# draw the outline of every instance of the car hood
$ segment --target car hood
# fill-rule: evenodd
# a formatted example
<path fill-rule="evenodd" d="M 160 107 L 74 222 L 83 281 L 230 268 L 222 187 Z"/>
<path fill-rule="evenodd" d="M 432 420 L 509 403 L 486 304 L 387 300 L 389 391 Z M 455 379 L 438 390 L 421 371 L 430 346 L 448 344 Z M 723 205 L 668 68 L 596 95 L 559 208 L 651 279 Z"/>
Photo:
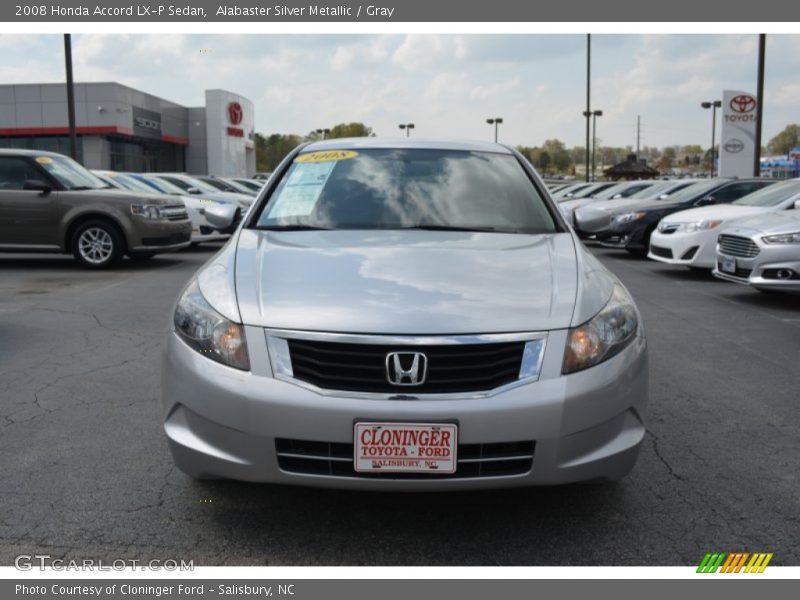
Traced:
<path fill-rule="evenodd" d="M 736 223 L 725 229 L 721 233 L 737 234 L 742 235 L 751 235 L 755 233 L 766 234 L 774 234 L 791 233 L 800 231 L 800 210 L 796 209 L 765 213 L 737 220 Z"/>
<path fill-rule="evenodd" d="M 154 191 L 153 193 L 135 191 L 116 188 L 104 188 L 102 189 L 79 190 L 73 191 L 68 190 L 59 193 L 65 193 L 71 196 L 79 196 L 89 199 L 95 199 L 98 201 L 107 201 L 110 199 L 115 199 L 120 202 L 137 203 L 144 203 L 158 205 L 171 205 L 180 204 L 181 200 L 164 196 L 164 195 Z"/>
<path fill-rule="evenodd" d="M 762 207 L 726 204 L 720 204 L 694 208 L 670 214 L 667 220 L 671 223 L 683 223 L 715 219 L 727 221 L 727 220 L 736 219 L 752 215 L 770 211 L 771 207 Z"/>
<path fill-rule="evenodd" d="M 254 197 L 248 195 L 228 192 L 208 192 L 204 191 L 196 196 L 199 198 L 206 198 L 222 202 L 226 202 L 230 203 L 234 202 L 242 206 L 249 206 L 254 202 Z"/>
<path fill-rule="evenodd" d="M 400 334 L 454 334 L 533 331 L 568 328 L 575 312 L 578 278 L 575 240 L 570 234 L 524 235 L 452 232 L 400 231 L 335 231 L 273 232 L 242 229 L 238 238 L 235 267 L 235 286 L 242 322 L 248 325 L 299 330 Z M 597 310 L 607 298 L 591 303 L 589 310 Z"/>
<path fill-rule="evenodd" d="M 574 213 L 574 218 L 576 226 L 583 231 L 589 233 L 599 232 L 609 227 L 614 216 L 653 205 L 660 206 L 664 204 L 663 202 L 649 201 L 638 199 L 623 198 L 596 202 L 577 208 Z"/>

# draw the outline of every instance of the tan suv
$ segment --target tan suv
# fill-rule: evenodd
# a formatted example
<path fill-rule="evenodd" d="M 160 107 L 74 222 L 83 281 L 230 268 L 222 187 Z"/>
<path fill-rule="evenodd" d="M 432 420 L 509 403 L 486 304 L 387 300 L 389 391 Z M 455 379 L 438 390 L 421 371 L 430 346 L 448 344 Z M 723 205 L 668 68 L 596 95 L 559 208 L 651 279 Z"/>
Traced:
<path fill-rule="evenodd" d="M 111 266 L 126 255 L 133 259 L 147 259 L 156 254 L 180 249 L 189 245 L 192 227 L 187 211 L 182 202 L 156 194 L 112 192 L 107 184 L 72 159 L 58 153 L 24 150 L 0 150 L 0 252 L 49 252 L 72 253 L 83 266 L 96 269 Z"/>

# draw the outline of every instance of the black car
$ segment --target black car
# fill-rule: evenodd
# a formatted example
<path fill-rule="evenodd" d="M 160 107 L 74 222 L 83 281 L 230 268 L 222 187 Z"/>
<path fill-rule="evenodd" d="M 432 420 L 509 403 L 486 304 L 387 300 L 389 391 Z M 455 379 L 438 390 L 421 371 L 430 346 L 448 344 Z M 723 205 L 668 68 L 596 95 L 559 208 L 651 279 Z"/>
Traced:
<path fill-rule="evenodd" d="M 752 178 L 750 179 L 717 179 L 691 186 L 674 194 L 663 200 L 656 200 L 642 204 L 619 209 L 618 213 L 612 218 L 609 227 L 595 236 L 603 247 L 623 248 L 634 254 L 646 254 L 649 247 L 650 237 L 661 219 L 673 213 L 695 207 L 716 204 L 729 203 L 775 182 L 777 180 Z"/>

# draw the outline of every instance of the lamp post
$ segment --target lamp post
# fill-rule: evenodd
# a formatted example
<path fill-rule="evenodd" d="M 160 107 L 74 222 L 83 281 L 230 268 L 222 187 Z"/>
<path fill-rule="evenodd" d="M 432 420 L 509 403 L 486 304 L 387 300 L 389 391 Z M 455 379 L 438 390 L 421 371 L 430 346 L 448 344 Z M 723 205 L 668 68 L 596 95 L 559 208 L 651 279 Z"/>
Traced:
<path fill-rule="evenodd" d="M 413 123 L 399 123 L 401 124 L 397 126 L 401 129 L 405 129 L 406 133 L 406 137 L 411 137 L 411 130 L 415 128 Z"/>
<path fill-rule="evenodd" d="M 716 115 L 716 109 L 722 107 L 722 102 L 719 100 L 715 101 L 707 101 L 701 102 L 702 108 L 707 109 L 712 108 L 712 130 L 711 153 L 711 168 L 710 177 L 714 178 L 715 172 L 716 153 L 715 146 L 715 137 Z"/>
<path fill-rule="evenodd" d="M 75 110 L 74 87 L 72 61 L 71 34 L 64 34 L 65 63 L 66 75 L 67 102 L 68 116 L 68 127 L 70 146 L 70 155 L 74 160 L 78 160 L 77 149 L 76 124 Z"/>
<path fill-rule="evenodd" d="M 406 137 L 410 137 L 410 131 L 416 127 L 413 123 L 407 123 L 405 124 L 399 124 L 398 126 L 401 130 L 405 130 L 406 134 Z"/>
<path fill-rule="evenodd" d="M 592 181 L 596 181 L 595 169 L 596 171 L 596 146 L 597 142 L 596 131 L 596 118 L 604 115 L 602 110 L 596 110 L 592 112 L 592 154 L 591 159 Z"/>
<path fill-rule="evenodd" d="M 583 114 L 586 118 L 586 141 L 585 158 L 586 180 L 588 183 L 590 177 L 589 172 L 590 150 L 589 146 L 590 142 L 590 125 L 589 118 L 591 114 L 591 34 L 587 34 L 586 74 L 586 109 Z"/>
<path fill-rule="evenodd" d="M 497 143 L 498 141 L 498 125 L 503 123 L 503 119 L 499 117 L 494 118 L 487 118 L 486 120 L 487 124 L 494 125 L 494 142 Z"/>

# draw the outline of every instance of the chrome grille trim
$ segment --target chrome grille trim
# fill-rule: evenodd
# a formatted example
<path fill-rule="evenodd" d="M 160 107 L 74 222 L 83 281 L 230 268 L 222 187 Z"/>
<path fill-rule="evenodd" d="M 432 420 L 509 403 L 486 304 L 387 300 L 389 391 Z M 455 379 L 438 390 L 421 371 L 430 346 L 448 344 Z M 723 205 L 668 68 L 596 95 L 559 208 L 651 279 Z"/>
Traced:
<path fill-rule="evenodd" d="M 282 471 L 295 474 L 367 479 L 457 479 L 520 476 L 525 475 L 532 470 L 536 444 L 533 440 L 527 441 L 473 444 L 458 444 L 456 461 L 457 465 L 456 472 L 451 474 L 423 473 L 361 473 L 355 471 L 353 467 L 353 457 L 354 447 L 352 443 L 339 443 L 307 441 L 278 438 L 275 441 L 275 449 L 279 467 Z"/>
<path fill-rule="evenodd" d="M 718 247 L 721 252 L 728 255 L 744 258 L 751 258 L 755 257 L 759 254 L 760 250 L 757 244 L 748 238 L 744 237 L 726 234 L 721 234 L 718 239 Z"/>
<path fill-rule="evenodd" d="M 184 204 L 178 205 L 168 205 L 159 207 L 159 212 L 170 221 L 184 220 L 188 219 L 188 212 Z"/>
<path fill-rule="evenodd" d="M 352 334 L 274 329 L 265 329 L 273 377 L 325 396 L 387 400 L 411 400 L 415 399 L 436 400 L 470 399 L 490 397 L 539 379 L 546 349 L 547 332 L 533 332 L 457 335 L 408 335 Z M 357 344 L 392 345 L 410 347 L 417 347 L 421 350 L 426 346 L 492 344 L 515 342 L 537 342 L 538 354 L 533 376 L 521 376 L 524 368 L 520 368 L 520 377 L 516 380 L 488 390 L 457 392 L 415 392 L 413 387 L 390 392 L 354 391 L 322 388 L 309 382 L 294 377 L 290 356 L 286 354 L 289 340 L 306 340 Z"/>

